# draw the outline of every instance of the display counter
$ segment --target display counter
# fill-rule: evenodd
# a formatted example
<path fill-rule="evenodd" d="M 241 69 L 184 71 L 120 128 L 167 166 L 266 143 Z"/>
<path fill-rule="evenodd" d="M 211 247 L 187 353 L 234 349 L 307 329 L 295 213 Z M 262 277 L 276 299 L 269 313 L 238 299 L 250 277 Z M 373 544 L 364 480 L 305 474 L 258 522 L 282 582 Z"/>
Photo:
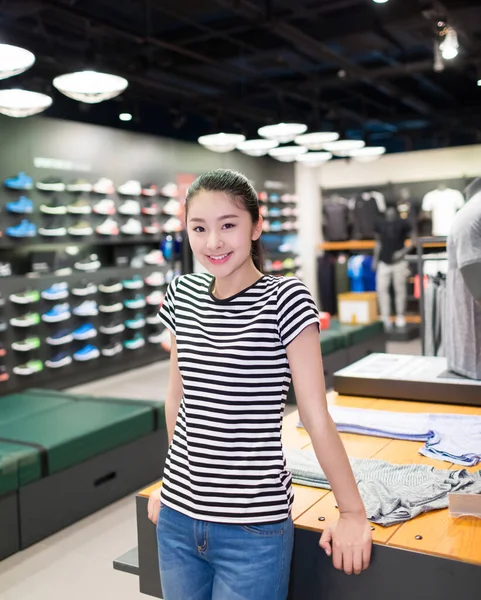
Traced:
<path fill-rule="evenodd" d="M 451 600 L 454 596 L 469 600 L 479 600 L 481 592 L 481 519 L 469 517 L 454 520 L 447 509 L 428 513 L 399 525 L 388 527 L 373 525 L 373 552 L 370 569 L 357 578 L 335 570 L 330 559 L 322 552 L 318 544 L 324 526 L 337 518 L 338 512 L 333 493 L 327 490 L 295 485 L 295 500 L 293 508 L 293 517 L 295 524 L 295 543 L 291 571 L 289 600 L 340 600 L 367 598 L 371 600 L 404 600 L 408 597 L 417 600 Z M 160 481 L 137 495 L 138 563 L 131 565 L 135 551 L 128 554 L 130 563 L 123 566 L 121 558 L 116 561 L 115 568 L 138 574 L 141 592 L 158 598 L 162 597 L 157 559 L 156 529 L 146 516 L 149 493 L 161 486 Z M 460 469 L 457 465 L 423 457 L 417 453 L 422 443 L 348 434 L 340 434 L 349 457 L 374 458 L 398 464 L 416 463 L 433 466 L 439 469 Z M 328 395 L 328 403 L 340 406 L 375 409 L 402 412 L 439 412 L 481 415 L 481 408 L 440 404 L 433 404 L 341 396 L 333 392 Z M 284 420 L 283 439 L 285 447 L 300 449 L 312 449 L 310 439 L 306 431 L 297 428 L 298 414 L 296 410 Z M 480 470 L 480 465 L 469 470 Z"/>

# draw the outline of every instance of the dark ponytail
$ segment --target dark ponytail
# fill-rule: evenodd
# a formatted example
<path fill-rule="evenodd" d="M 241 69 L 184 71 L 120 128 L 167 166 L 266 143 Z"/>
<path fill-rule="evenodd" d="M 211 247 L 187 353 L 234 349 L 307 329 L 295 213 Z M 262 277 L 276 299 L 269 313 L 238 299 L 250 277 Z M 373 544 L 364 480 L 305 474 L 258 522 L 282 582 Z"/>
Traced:
<path fill-rule="evenodd" d="M 186 200 L 186 218 L 189 208 L 189 202 L 198 194 L 205 191 L 212 191 L 223 192 L 229 195 L 242 208 L 250 213 L 254 225 L 258 223 L 260 217 L 258 196 L 254 188 L 247 178 L 242 174 L 235 171 L 224 169 L 218 169 L 205 173 L 198 177 L 190 187 L 187 193 Z M 264 269 L 264 261 L 262 245 L 260 239 L 252 241 L 251 249 L 251 253 L 254 265 L 262 273 Z"/>

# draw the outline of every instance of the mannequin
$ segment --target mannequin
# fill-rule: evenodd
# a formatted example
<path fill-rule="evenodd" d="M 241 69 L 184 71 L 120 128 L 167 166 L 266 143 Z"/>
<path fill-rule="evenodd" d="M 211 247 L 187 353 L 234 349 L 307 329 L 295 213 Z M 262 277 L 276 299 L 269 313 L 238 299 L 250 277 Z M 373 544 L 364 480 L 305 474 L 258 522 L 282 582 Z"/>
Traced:
<path fill-rule="evenodd" d="M 411 244 L 405 245 L 405 240 L 409 237 L 411 229 L 407 220 L 400 218 L 396 208 L 388 206 L 384 219 L 375 225 L 376 243 L 374 254 L 373 267 L 376 271 L 376 282 L 380 312 L 385 329 L 389 331 L 392 327 L 390 316 L 391 312 L 390 286 L 393 280 L 395 294 L 396 316 L 396 328 L 406 328 L 405 314 L 407 298 L 407 279 L 409 271 L 405 257 L 411 248 Z"/>
<path fill-rule="evenodd" d="M 448 240 L 447 310 L 446 352 L 449 370 L 472 379 L 481 380 L 481 179 L 477 179 L 466 190 L 467 203 L 456 216 Z"/>
<path fill-rule="evenodd" d="M 425 195 L 422 204 L 422 212 L 430 214 L 432 221 L 432 235 L 437 236 L 446 236 L 449 234 L 456 212 L 462 208 L 464 204 L 464 198 L 462 193 L 457 190 L 448 188 L 445 183 L 439 183 L 436 190 L 434 190 Z"/>

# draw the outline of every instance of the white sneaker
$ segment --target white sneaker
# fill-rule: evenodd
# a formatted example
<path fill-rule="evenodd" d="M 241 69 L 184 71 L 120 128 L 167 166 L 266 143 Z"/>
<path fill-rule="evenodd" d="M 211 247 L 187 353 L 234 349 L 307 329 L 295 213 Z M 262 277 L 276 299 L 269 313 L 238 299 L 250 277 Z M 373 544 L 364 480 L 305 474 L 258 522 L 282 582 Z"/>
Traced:
<path fill-rule="evenodd" d="M 144 257 L 144 261 L 146 264 L 153 265 L 163 265 L 165 264 L 165 260 L 163 255 L 161 251 L 159 250 L 152 250 L 150 253 L 145 256 Z"/>
<path fill-rule="evenodd" d="M 137 196 L 141 195 L 142 187 L 139 181 L 131 180 L 121 185 L 117 188 L 117 192 L 122 195 L 131 196 Z"/>
<path fill-rule="evenodd" d="M 92 192 L 92 187 L 93 187 L 91 183 L 84 179 L 80 178 L 66 185 L 66 190 L 73 193 L 84 192 L 88 193 Z"/>
<path fill-rule="evenodd" d="M 105 178 L 100 178 L 92 187 L 93 192 L 101 194 L 112 194 L 116 191 L 112 180 Z"/>
<path fill-rule="evenodd" d="M 179 192 L 178 187 L 175 183 L 169 183 L 167 184 L 161 188 L 160 193 L 162 196 L 170 198 L 175 198 L 177 197 Z"/>
<path fill-rule="evenodd" d="M 182 230 L 182 225 L 181 221 L 177 218 L 175 217 L 171 217 L 170 219 L 163 224 L 163 231 L 168 233 L 179 232 Z"/>
<path fill-rule="evenodd" d="M 111 199 L 105 198 L 95 204 L 92 208 L 93 212 L 97 214 L 104 215 L 111 215 L 115 214 L 116 210 L 115 202 Z"/>
<path fill-rule="evenodd" d="M 163 273 L 161 272 L 153 272 L 145 278 L 145 282 L 148 286 L 153 287 L 157 287 L 161 286 L 165 284 L 165 277 Z"/>
<path fill-rule="evenodd" d="M 163 302 L 165 295 L 161 292 L 157 290 L 149 294 L 146 298 L 146 302 L 148 305 L 157 306 L 161 307 L 160 306 Z"/>
<path fill-rule="evenodd" d="M 145 234 L 154 235 L 160 233 L 161 229 L 160 223 L 153 221 L 149 223 L 148 223 L 143 227 L 143 231 Z"/>
<path fill-rule="evenodd" d="M 160 332 L 156 332 L 150 335 L 149 335 L 147 339 L 149 343 L 156 344 L 161 344 L 162 340 L 163 342 L 165 337 L 164 332 L 166 330 L 164 330 Z"/>
<path fill-rule="evenodd" d="M 125 224 L 120 227 L 120 231 L 124 234 L 129 235 L 141 235 L 142 231 L 142 225 L 140 221 L 132 218 L 130 218 Z"/>
<path fill-rule="evenodd" d="M 98 234 L 103 235 L 114 235 L 114 236 L 119 234 L 119 228 L 117 222 L 109 217 L 103 222 L 98 226 L 97 226 L 95 230 Z"/>
<path fill-rule="evenodd" d="M 118 212 L 123 215 L 139 215 L 141 211 L 140 205 L 136 200 L 128 199 L 118 208 Z"/>
<path fill-rule="evenodd" d="M 73 309 L 73 313 L 78 316 L 98 316 L 98 311 L 97 302 L 92 300 L 87 300 L 82 303 Z"/>
<path fill-rule="evenodd" d="M 405 328 L 406 326 L 406 320 L 404 315 L 398 315 L 395 322 L 396 328 Z"/>
<path fill-rule="evenodd" d="M 110 313 L 119 312 L 123 310 L 123 304 L 120 302 L 119 302 L 107 305 L 99 305 L 99 311 L 105 313 Z M 100 328 L 101 330 L 102 332 L 102 328 Z"/>
<path fill-rule="evenodd" d="M 162 323 L 162 321 L 159 315 L 156 313 L 157 314 L 150 315 L 146 317 L 146 322 L 149 324 L 153 325 L 157 325 Z"/>
<path fill-rule="evenodd" d="M 392 330 L 392 323 L 390 319 L 383 319 L 384 328 L 387 332 Z"/>
<path fill-rule="evenodd" d="M 165 214 L 171 216 L 177 216 L 180 214 L 181 208 L 181 203 L 176 200 L 172 198 L 163 206 L 162 211 Z"/>

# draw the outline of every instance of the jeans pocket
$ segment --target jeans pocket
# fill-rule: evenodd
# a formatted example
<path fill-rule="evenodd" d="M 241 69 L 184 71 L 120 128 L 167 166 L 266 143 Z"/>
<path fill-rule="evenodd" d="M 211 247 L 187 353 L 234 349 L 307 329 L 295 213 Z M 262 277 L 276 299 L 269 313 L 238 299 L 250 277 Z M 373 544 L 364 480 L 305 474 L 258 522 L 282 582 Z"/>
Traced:
<path fill-rule="evenodd" d="M 241 526 L 243 530 L 251 534 L 259 536 L 282 536 L 284 533 L 284 523 L 276 523 L 274 524 L 245 525 Z"/>

